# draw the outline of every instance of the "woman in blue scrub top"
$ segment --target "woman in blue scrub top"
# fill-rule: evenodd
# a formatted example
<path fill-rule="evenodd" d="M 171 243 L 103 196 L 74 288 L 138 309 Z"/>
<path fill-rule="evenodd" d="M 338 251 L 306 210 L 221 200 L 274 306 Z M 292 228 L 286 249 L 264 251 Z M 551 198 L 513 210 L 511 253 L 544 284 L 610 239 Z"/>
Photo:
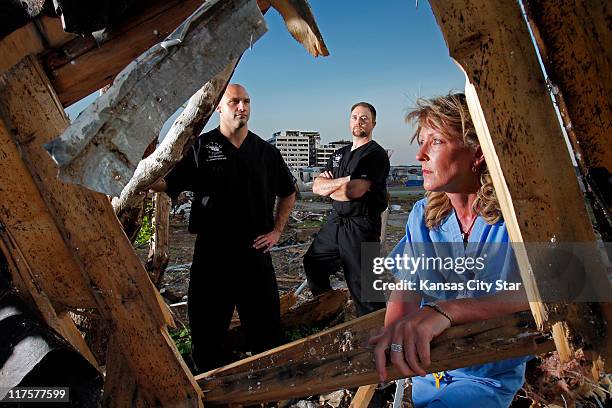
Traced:
<path fill-rule="evenodd" d="M 387 352 L 392 364 L 407 376 L 413 375 L 413 401 L 415 407 L 508 407 L 524 381 L 525 363 L 530 357 L 507 360 L 425 375 L 425 370 L 430 364 L 430 341 L 452 325 L 484 320 L 529 309 L 523 290 L 504 290 L 508 287 L 517 289 L 520 279 L 499 205 L 463 94 L 452 94 L 430 100 L 419 100 L 417 108 L 406 116 L 407 122 L 416 122 L 417 129 L 413 138 L 417 140 L 419 148 L 416 158 L 422 166 L 426 198 L 415 204 L 407 222 L 405 236 L 388 257 L 400 255 L 458 260 L 472 258 L 481 264 L 455 263 L 454 267 L 433 262 L 412 271 L 395 269 L 395 277 L 414 282 L 416 290 L 394 291 L 388 301 L 383 334 L 370 339 L 374 345 L 377 367 L 382 381 L 386 379 Z"/>

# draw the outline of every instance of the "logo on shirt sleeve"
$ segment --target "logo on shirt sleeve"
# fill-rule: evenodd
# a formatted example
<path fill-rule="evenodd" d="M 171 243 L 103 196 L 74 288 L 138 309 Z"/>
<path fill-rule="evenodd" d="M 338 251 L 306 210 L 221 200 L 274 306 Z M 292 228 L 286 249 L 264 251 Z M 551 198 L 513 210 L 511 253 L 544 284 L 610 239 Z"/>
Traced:
<path fill-rule="evenodd" d="M 343 156 L 341 153 L 337 153 L 332 156 L 332 167 L 334 168 L 338 168 L 340 164 L 340 162 Z"/>
<path fill-rule="evenodd" d="M 207 162 L 215 161 L 220 160 L 226 160 L 227 158 L 224 154 L 222 148 L 222 147 L 218 142 L 213 141 L 209 142 L 205 145 L 205 146 L 207 153 Z"/>

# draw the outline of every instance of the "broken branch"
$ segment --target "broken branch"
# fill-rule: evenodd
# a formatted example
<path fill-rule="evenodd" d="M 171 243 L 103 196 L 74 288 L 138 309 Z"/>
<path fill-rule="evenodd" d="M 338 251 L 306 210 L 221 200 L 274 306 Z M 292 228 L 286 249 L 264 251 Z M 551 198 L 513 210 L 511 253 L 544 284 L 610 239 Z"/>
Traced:
<path fill-rule="evenodd" d="M 197 92 L 190 98 L 185 109 L 174 122 L 168 133 L 153 154 L 140 161 L 134 174 L 128 183 L 123 189 L 119 197 L 113 200 L 113 206 L 116 213 L 123 212 L 139 203 L 139 193 L 145 190 L 157 180 L 166 175 L 183 156 L 185 151 L 189 148 L 207 123 L 214 110 L 230 79 L 238 62 L 237 58 L 228 64 L 222 71 L 209 81 Z"/>

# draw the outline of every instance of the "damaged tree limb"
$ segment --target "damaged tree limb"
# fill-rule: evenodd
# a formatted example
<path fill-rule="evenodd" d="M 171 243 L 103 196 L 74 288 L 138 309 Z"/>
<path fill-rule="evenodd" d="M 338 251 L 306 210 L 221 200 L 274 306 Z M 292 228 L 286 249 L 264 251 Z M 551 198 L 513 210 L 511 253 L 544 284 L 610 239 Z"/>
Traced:
<path fill-rule="evenodd" d="M 209 372 L 196 377 L 208 405 L 228 404 L 249 404 L 257 402 L 272 401 L 322 393 L 339 389 L 378 383 L 379 379 L 375 367 L 372 349 L 366 345 L 367 339 L 383 325 L 385 311 L 381 310 L 325 331 Z M 554 345 L 548 335 L 537 331 L 532 317 L 529 312 L 521 312 L 516 314 L 450 328 L 431 342 L 431 366 L 427 368 L 428 372 L 435 372 L 527 355 L 535 355 L 554 350 Z M 403 377 L 394 367 L 388 370 L 390 380 Z"/>
<path fill-rule="evenodd" d="M 239 0 L 231 2 L 215 0 L 206 3 L 199 9 L 164 41 L 149 50 L 130 64 L 117 76 L 112 87 L 81 114 L 62 136 L 48 144 L 47 148 L 60 166 L 60 178 L 65 181 L 82 185 L 96 191 L 118 196 L 131 177 L 146 147 L 158 134 L 165 120 L 205 81 L 218 73 L 262 35 L 267 30 L 261 13 L 254 0 Z"/>
<path fill-rule="evenodd" d="M 122 191 L 119 197 L 113 201 L 113 206 L 117 214 L 132 208 L 140 202 L 139 192 L 147 189 L 153 182 L 166 175 L 183 156 L 185 152 L 193 143 L 208 121 L 220 99 L 239 59 L 235 59 L 190 98 L 186 108 L 174 122 L 168 133 L 153 154 L 140 161 L 134 174 Z"/>
<path fill-rule="evenodd" d="M 125 213 L 136 206 L 140 201 L 138 193 L 145 190 L 158 179 L 166 175 L 181 158 L 197 137 L 208 121 L 220 99 L 232 75 L 240 58 L 227 64 L 224 70 L 219 73 L 190 98 L 186 108 L 173 124 L 170 130 L 154 154 L 141 161 L 131 179 L 123 189 L 119 198 L 112 201 L 117 214 Z M 264 14 L 271 5 L 277 9 L 283 16 L 288 26 L 292 24 L 308 27 L 303 29 L 303 34 L 295 34 L 294 38 L 299 42 L 314 56 L 329 55 L 323 39 L 314 19 L 308 3 L 304 0 L 295 1 L 290 4 L 284 5 L 261 0 L 257 3 Z M 280 11 L 284 7 L 286 11 Z"/>

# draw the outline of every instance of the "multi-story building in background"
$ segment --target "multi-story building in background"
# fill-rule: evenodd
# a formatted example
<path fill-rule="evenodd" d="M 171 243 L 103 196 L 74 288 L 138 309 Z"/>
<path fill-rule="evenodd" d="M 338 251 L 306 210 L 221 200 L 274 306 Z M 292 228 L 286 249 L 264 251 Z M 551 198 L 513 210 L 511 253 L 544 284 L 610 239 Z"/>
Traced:
<path fill-rule="evenodd" d="M 341 140 L 341 141 L 332 142 L 328 144 L 319 145 L 317 148 L 317 153 L 316 166 L 322 167 L 326 166 L 329 159 L 333 153 L 344 146 L 352 144 L 352 141 L 345 141 Z"/>
<path fill-rule="evenodd" d="M 317 156 L 317 150 L 320 143 L 320 133 L 315 131 L 301 131 L 302 136 L 307 136 L 309 140 L 309 162 L 308 167 L 316 166 Z"/>
<path fill-rule="evenodd" d="M 287 130 L 274 133 L 272 138 L 267 141 L 277 147 L 286 163 L 291 169 L 297 170 L 310 166 L 311 158 L 311 140 L 314 133 L 318 136 L 318 132 L 305 132 L 290 130 Z"/>
<path fill-rule="evenodd" d="M 267 141 L 278 148 L 287 164 L 291 169 L 300 171 L 306 168 L 315 167 L 324 167 L 330 157 L 335 151 L 344 146 L 352 143 L 349 141 L 340 141 L 323 144 L 320 143 L 320 133 L 315 131 L 282 130 L 274 133 L 272 138 Z"/>

